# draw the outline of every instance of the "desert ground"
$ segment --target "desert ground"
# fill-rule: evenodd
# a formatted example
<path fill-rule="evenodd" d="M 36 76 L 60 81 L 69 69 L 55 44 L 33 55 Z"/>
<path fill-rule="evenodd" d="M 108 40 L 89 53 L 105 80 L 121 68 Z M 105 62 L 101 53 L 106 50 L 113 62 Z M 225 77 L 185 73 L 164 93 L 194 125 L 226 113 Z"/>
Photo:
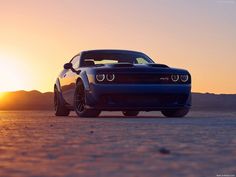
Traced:
<path fill-rule="evenodd" d="M 0 177 L 6 177 L 11 176 L 16 177 L 20 176 L 29 177 L 58 176 L 75 177 L 79 176 L 124 177 L 144 177 L 148 176 L 163 177 L 176 176 L 180 177 L 185 176 L 202 176 L 206 177 L 223 176 L 236 176 L 236 113 L 230 112 L 192 112 L 185 118 L 164 118 L 159 112 L 142 113 L 138 118 L 123 118 L 120 113 L 103 113 L 100 118 L 77 118 L 74 113 L 69 117 L 55 117 L 52 111 L 0 111 Z"/>

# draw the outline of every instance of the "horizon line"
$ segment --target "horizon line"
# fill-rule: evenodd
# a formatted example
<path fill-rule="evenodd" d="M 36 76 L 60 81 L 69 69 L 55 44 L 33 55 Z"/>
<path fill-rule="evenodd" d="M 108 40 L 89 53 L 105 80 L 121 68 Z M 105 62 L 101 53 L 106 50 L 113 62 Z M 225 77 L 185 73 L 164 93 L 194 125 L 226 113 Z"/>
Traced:
<path fill-rule="evenodd" d="M 0 91 L 0 93 L 6 93 L 21 92 L 34 92 L 34 91 L 38 92 L 42 94 L 49 93 L 53 93 L 53 91 L 44 91 L 46 92 L 34 89 L 32 90 L 20 90 L 6 91 Z M 219 93 L 205 92 L 192 91 L 191 93 L 198 94 L 207 94 L 222 95 L 236 95 L 236 93 Z"/>

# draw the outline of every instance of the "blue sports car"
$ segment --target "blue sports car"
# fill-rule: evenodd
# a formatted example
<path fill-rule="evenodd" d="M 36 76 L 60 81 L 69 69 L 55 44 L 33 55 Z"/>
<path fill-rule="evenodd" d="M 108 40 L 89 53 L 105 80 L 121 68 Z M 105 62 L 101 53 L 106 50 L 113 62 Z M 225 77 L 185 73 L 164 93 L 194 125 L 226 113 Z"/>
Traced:
<path fill-rule="evenodd" d="M 97 117 L 103 111 L 122 111 L 125 116 L 137 116 L 140 111 L 161 111 L 164 116 L 169 117 L 183 117 L 188 113 L 191 106 L 191 76 L 188 71 L 181 69 L 171 68 L 163 64 L 156 64 L 153 60 L 143 53 L 139 52 L 122 50 L 92 50 L 88 51 L 84 51 L 73 57 L 70 62 L 65 64 L 63 69 L 56 80 L 54 87 L 54 103 L 56 116 L 68 116 L 70 112 L 74 110 L 79 117 Z"/>

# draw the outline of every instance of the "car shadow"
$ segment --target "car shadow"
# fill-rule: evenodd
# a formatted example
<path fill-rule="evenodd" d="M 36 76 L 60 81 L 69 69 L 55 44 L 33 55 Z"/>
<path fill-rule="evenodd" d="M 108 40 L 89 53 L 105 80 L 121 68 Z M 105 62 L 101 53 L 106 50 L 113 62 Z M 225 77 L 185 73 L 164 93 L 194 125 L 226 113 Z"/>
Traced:
<path fill-rule="evenodd" d="M 111 115 L 101 115 L 103 116 L 95 117 L 95 119 L 101 119 L 99 118 L 106 119 L 114 119 L 112 118 L 119 119 L 144 119 L 142 118 L 149 119 L 155 119 L 153 118 L 157 119 L 155 118 L 162 119 L 166 117 L 158 116 L 141 116 L 143 115 L 137 116 L 127 116 Z M 75 115 L 72 115 L 68 117 L 72 118 L 79 118 L 79 117 Z M 90 119 L 94 117 L 92 117 L 88 117 L 87 119 Z M 86 119 L 87 118 L 84 118 L 82 119 Z"/>
<path fill-rule="evenodd" d="M 130 119 L 134 119 L 149 118 L 163 118 L 165 117 L 157 116 L 99 116 L 99 118 L 121 118 L 128 119 L 126 118 Z"/>

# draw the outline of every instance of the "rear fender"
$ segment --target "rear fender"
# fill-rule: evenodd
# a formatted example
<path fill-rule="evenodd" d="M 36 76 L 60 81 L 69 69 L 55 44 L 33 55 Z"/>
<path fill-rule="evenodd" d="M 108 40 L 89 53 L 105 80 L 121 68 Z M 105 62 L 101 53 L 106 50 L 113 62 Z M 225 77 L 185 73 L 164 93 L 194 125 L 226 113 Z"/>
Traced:
<path fill-rule="evenodd" d="M 62 94 L 60 82 L 58 77 L 55 83 L 54 88 L 55 89 L 56 88 L 59 94 L 59 98 L 62 103 L 66 104 L 65 100 L 64 99 Z"/>
<path fill-rule="evenodd" d="M 61 88 L 59 79 L 57 77 L 54 88 L 57 88 L 58 92 L 62 93 L 61 92 Z"/>

